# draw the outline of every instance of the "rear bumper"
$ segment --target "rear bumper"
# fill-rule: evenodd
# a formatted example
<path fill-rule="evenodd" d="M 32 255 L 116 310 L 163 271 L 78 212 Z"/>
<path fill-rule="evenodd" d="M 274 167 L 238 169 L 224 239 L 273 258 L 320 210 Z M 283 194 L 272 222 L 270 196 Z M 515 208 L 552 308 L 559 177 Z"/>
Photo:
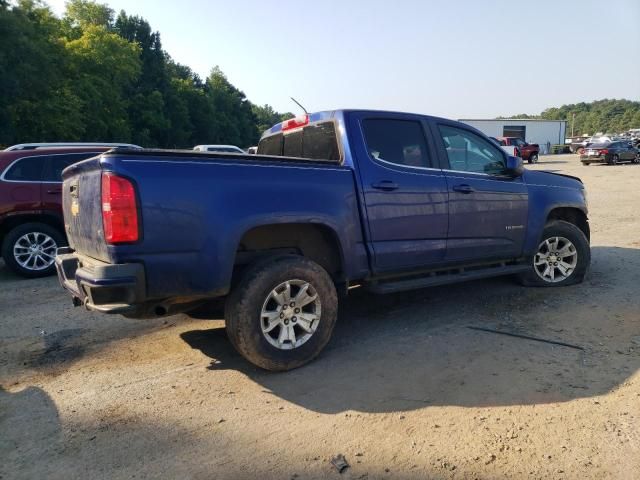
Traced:
<path fill-rule="evenodd" d="M 590 156 L 586 155 L 582 155 L 580 158 L 581 162 L 585 164 L 588 163 L 603 163 L 607 162 L 607 160 L 606 156 L 602 155 L 592 155 Z"/>
<path fill-rule="evenodd" d="M 145 273 L 143 264 L 110 264 L 77 254 L 67 247 L 59 248 L 55 262 L 59 279 L 62 286 L 72 294 L 75 305 L 84 305 L 87 309 L 108 313 L 116 313 L 135 316 L 145 301 Z"/>

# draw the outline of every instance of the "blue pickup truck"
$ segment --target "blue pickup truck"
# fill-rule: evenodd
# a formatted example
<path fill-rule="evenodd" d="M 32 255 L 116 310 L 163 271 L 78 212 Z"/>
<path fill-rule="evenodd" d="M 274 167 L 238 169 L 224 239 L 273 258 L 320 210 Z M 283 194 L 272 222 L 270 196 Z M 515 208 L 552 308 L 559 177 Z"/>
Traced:
<path fill-rule="evenodd" d="M 287 370 L 304 364 L 317 356 L 330 339 L 337 317 L 338 298 L 356 285 L 378 294 L 503 275 L 516 275 L 524 285 L 559 286 L 582 282 L 591 261 L 585 187 L 577 177 L 523 169 L 521 158 L 510 157 L 477 129 L 457 122 L 424 115 L 378 111 L 340 110 L 305 115 L 277 124 L 262 135 L 256 155 L 178 151 L 116 149 L 66 168 L 63 174 L 63 208 L 69 247 L 59 249 L 56 264 L 61 284 L 71 293 L 74 303 L 92 310 L 138 318 L 156 317 L 187 311 L 215 297 L 225 297 L 225 319 L 229 340 L 246 359 L 267 370 Z"/>

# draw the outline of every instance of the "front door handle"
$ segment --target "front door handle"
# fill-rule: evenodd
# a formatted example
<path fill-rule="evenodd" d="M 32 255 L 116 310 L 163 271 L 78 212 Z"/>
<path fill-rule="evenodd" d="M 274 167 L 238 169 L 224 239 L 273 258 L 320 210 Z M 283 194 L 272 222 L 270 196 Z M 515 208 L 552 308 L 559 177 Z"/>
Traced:
<path fill-rule="evenodd" d="M 372 184 L 372 188 L 385 191 L 391 191 L 395 190 L 399 188 L 399 185 L 394 182 L 388 180 L 385 180 L 375 183 Z"/>
<path fill-rule="evenodd" d="M 457 185 L 453 186 L 453 190 L 460 193 L 469 194 L 475 191 L 474 188 L 469 185 L 465 184 L 460 184 L 462 185 Z"/>

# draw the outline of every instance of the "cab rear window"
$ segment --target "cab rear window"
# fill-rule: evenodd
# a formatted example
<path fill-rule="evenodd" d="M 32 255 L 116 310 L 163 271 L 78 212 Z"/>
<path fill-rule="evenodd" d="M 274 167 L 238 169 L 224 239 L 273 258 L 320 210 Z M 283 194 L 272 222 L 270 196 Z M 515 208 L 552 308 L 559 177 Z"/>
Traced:
<path fill-rule="evenodd" d="M 280 133 L 263 138 L 259 143 L 257 153 L 263 155 L 296 157 L 317 160 L 330 160 L 335 161 L 340 160 L 340 154 L 336 134 L 334 122 L 322 122 L 309 125 L 301 129 L 293 131 L 289 133 Z"/>

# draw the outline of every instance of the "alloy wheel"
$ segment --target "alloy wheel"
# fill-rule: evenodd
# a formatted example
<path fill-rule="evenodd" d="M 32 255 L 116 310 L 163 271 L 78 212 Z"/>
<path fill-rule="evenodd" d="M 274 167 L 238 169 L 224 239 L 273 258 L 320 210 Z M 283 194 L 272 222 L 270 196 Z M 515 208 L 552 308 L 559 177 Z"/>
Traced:
<path fill-rule="evenodd" d="M 275 287 L 267 296 L 263 304 L 260 321 L 262 333 L 266 340 L 273 346 L 281 350 L 290 350 L 299 347 L 308 341 L 314 334 L 321 319 L 321 303 L 318 293 L 308 281 L 294 279 L 282 283 Z"/>
<path fill-rule="evenodd" d="M 578 255 L 577 250 L 571 241 L 564 237 L 555 236 L 547 239 L 539 244 L 538 251 L 534 257 L 534 268 L 538 276 L 546 282 L 553 283 L 561 282 L 571 276 L 577 266 L 578 260 Z"/>
<path fill-rule="evenodd" d="M 15 243 L 13 249 L 13 254 L 16 261 L 22 268 L 33 271 L 41 271 L 50 267 L 55 260 L 55 256 L 57 248 L 57 244 L 53 238 L 46 234 L 41 232 L 29 232 L 19 238 Z"/>

